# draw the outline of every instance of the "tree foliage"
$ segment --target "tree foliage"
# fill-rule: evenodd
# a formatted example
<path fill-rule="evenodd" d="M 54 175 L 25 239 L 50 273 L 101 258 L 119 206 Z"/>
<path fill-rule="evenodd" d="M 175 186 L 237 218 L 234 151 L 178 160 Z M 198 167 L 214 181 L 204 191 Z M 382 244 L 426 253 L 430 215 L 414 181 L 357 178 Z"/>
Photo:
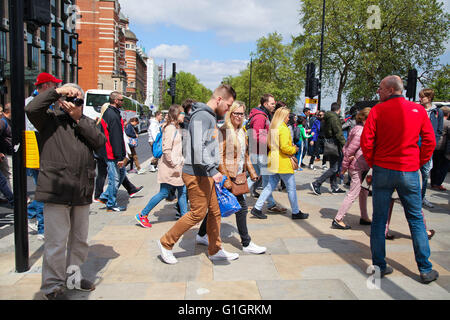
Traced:
<path fill-rule="evenodd" d="M 250 104 L 248 108 L 257 106 L 262 95 L 266 93 L 272 94 L 277 101 L 282 101 L 286 103 L 288 107 L 294 108 L 297 100 L 304 86 L 304 82 L 305 74 L 296 62 L 294 58 L 295 50 L 292 44 L 283 44 L 283 39 L 281 35 L 275 32 L 261 38 L 257 42 L 257 46 L 256 53 L 251 54 L 252 59 L 251 98 Z M 234 77 L 230 76 L 224 78 L 223 82 L 232 85 L 237 94 L 237 99 L 244 102 L 248 105 L 249 96 L 250 74 L 250 62 L 246 69 L 241 71 L 239 75 Z"/>
<path fill-rule="evenodd" d="M 200 83 L 196 76 L 187 72 L 181 71 L 176 73 L 176 91 L 175 104 L 181 105 L 185 100 L 189 98 L 198 101 L 203 102 L 207 102 L 210 98 L 213 92 Z M 172 103 L 172 98 L 166 91 L 164 94 L 164 109 L 168 109 Z M 168 85 L 165 86 L 168 88 Z"/>
<path fill-rule="evenodd" d="M 435 96 L 434 101 L 450 101 L 450 65 L 446 64 L 439 69 L 434 72 L 428 81 L 423 82 L 427 87 L 432 88 L 435 92 Z"/>
<path fill-rule="evenodd" d="M 434 0 L 334 0 L 326 2 L 323 68 L 323 86 L 334 87 L 338 84 L 337 101 L 341 102 L 343 94 L 347 95 L 349 105 L 359 100 L 370 100 L 376 98 L 376 90 L 380 81 L 387 75 L 396 74 L 406 79 L 409 69 L 416 68 L 419 72 L 419 82 L 438 67 L 438 56 L 443 54 L 445 49 L 444 45 L 449 37 L 449 14 L 444 12 L 442 3 Z M 319 65 L 322 12 L 323 0 L 301 0 L 301 22 L 304 32 L 293 40 L 297 48 L 296 57 L 300 61 L 314 62 Z M 372 5 L 377 5 L 380 10 L 380 24 L 378 29 L 371 24 L 373 13 L 367 9 Z"/>

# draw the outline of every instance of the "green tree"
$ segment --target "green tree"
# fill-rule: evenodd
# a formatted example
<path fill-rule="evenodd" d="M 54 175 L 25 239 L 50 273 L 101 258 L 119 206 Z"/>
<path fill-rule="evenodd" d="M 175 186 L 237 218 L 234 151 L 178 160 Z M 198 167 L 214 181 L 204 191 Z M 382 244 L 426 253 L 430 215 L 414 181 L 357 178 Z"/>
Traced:
<path fill-rule="evenodd" d="M 189 98 L 198 101 L 203 102 L 207 102 L 210 98 L 213 92 L 200 83 L 196 76 L 187 72 L 181 71 L 176 73 L 176 89 L 175 104 L 181 105 L 185 100 Z M 166 85 L 166 91 L 164 94 L 164 103 L 165 109 L 168 109 L 172 103 L 172 97 L 167 93 L 168 85 Z"/>
<path fill-rule="evenodd" d="M 294 59 L 295 49 L 292 44 L 283 44 L 283 39 L 281 35 L 277 33 L 272 33 L 267 36 L 260 38 L 257 42 L 257 46 L 256 53 L 251 54 L 253 60 L 252 67 L 252 82 L 250 107 L 255 107 L 259 104 L 259 100 L 262 95 L 266 93 L 271 93 L 276 99 L 284 102 L 293 110 L 297 101 L 304 86 L 305 73 Z M 248 104 L 249 94 L 250 66 L 250 62 L 246 69 L 241 71 L 239 75 L 234 77 L 230 76 L 224 78 L 223 82 L 232 85 L 237 94 L 237 99 L 242 101 Z"/>
<path fill-rule="evenodd" d="M 435 92 L 435 96 L 434 101 L 450 101 L 450 64 L 442 65 L 442 68 L 435 71 L 428 80 L 423 83 L 426 87 L 432 88 Z"/>
<path fill-rule="evenodd" d="M 444 45 L 449 36 L 449 14 L 444 12 L 442 3 L 435 0 L 335 0 L 326 2 L 323 72 L 323 86 L 334 87 L 338 84 L 337 101 L 341 104 L 343 93 L 347 95 L 347 102 L 351 104 L 359 100 L 368 100 L 376 98 L 376 90 L 381 79 L 390 74 L 397 74 L 405 79 L 409 69 L 415 68 L 421 71 L 419 81 L 438 66 L 438 57 L 444 53 Z M 297 48 L 296 59 L 312 61 L 319 65 L 322 12 L 323 0 L 301 0 L 301 22 L 304 32 L 293 40 Z M 370 22 L 377 14 L 368 10 L 371 5 L 378 5 L 380 22 L 379 27 Z"/>

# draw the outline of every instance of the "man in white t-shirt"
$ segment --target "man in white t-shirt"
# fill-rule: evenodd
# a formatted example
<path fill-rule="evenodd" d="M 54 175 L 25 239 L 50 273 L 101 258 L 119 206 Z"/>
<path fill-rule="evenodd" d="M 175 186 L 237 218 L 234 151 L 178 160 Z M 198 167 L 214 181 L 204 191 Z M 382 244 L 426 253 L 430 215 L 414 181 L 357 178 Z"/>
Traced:
<path fill-rule="evenodd" d="M 159 132 L 161 124 L 160 124 L 163 118 L 162 112 L 161 111 L 157 111 L 154 118 L 150 119 L 150 124 L 148 132 L 149 139 L 148 141 L 150 146 L 150 150 L 152 150 L 152 147 L 155 140 Z M 153 153 L 150 161 L 149 170 L 150 172 L 154 172 L 156 171 L 155 166 L 157 162 L 157 159 L 153 157 Z"/>

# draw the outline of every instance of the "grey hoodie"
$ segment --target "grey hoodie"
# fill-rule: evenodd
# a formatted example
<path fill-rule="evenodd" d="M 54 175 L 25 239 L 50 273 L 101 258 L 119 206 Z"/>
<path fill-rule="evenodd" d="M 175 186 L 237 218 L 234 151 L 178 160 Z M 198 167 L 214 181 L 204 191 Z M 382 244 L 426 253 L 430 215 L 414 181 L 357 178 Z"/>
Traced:
<path fill-rule="evenodd" d="M 206 104 L 197 102 L 193 104 L 190 119 L 189 127 L 183 142 L 183 146 L 185 161 L 183 169 L 183 173 L 195 176 L 207 176 L 211 177 L 218 173 L 218 169 L 220 160 L 219 149 L 219 132 L 217 126 L 216 113 Z"/>

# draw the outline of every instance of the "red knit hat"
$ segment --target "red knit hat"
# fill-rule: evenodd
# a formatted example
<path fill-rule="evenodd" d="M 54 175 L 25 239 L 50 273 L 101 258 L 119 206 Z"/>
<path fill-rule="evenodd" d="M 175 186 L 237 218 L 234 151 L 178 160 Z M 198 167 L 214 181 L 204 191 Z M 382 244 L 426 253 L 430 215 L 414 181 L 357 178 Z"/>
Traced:
<path fill-rule="evenodd" d="M 38 75 L 36 83 L 33 85 L 37 86 L 41 84 L 49 82 L 60 83 L 63 81 L 59 79 L 48 73 L 43 72 Z"/>

